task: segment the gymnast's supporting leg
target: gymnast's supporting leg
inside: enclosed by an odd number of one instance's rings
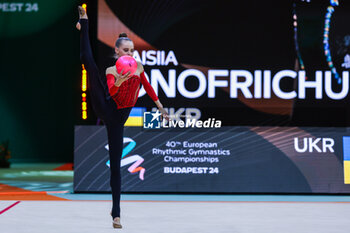
[[[109,149],[110,161],[110,170],[111,174],[110,178],[110,182],[112,193],[113,204],[112,211],[112,215],[113,219],[120,216],[120,203],[121,183],[120,164],[123,148],[123,137],[124,125],[129,115],[131,108],[122,108],[124,109],[115,110],[116,114],[112,114],[115,116],[113,120],[111,119],[107,120],[106,124],[108,136]]]

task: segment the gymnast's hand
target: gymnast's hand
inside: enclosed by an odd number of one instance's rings
[[[167,120],[168,121],[170,121],[170,119],[169,115],[166,110],[162,107],[160,107],[159,110],[161,113],[163,118]]]
[[[165,109],[164,109],[162,104],[161,103],[159,99],[155,101],[155,103],[162,115],[161,116],[168,121],[170,121],[170,119],[169,115]]]
[[[123,76],[122,72],[123,74],[123,68],[119,74],[114,66],[114,68],[112,72],[112,73],[116,79],[115,83],[113,84],[118,87],[124,82],[128,80],[131,76],[130,73],[131,75],[130,71],[126,73]]]

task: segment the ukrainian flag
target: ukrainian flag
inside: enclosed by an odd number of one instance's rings
[[[143,126],[143,114],[146,110],[146,108],[142,107],[133,107],[125,124],[125,126]]]
[[[344,183],[346,184],[350,184],[350,136],[344,136],[343,139],[343,154],[344,176]]]

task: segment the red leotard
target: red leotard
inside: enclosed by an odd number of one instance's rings
[[[126,81],[125,81],[118,87],[114,85],[115,81],[115,77],[111,74],[107,74],[107,83],[109,90],[110,95],[116,103],[118,109],[130,107],[133,107],[136,103],[138,96],[141,82],[147,93],[153,101],[157,101],[158,98],[149,82],[147,80],[143,71],[140,76],[134,75]]]

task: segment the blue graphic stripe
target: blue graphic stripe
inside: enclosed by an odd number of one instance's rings
[[[143,117],[143,112],[147,111],[146,110],[146,108],[142,107],[133,107],[129,115],[131,117]]]
[[[343,139],[343,151],[344,161],[350,161],[350,136],[344,136]]]
[[[122,155],[121,159],[122,158],[123,158],[131,152],[136,145],[136,142],[135,141],[131,141],[127,146],[123,148]],[[110,161],[109,159],[106,163],[107,166],[110,167]]]
[[[130,142],[123,150],[122,154],[122,158],[126,156],[129,152],[131,152],[134,147],[136,146],[136,142],[134,141]]]

